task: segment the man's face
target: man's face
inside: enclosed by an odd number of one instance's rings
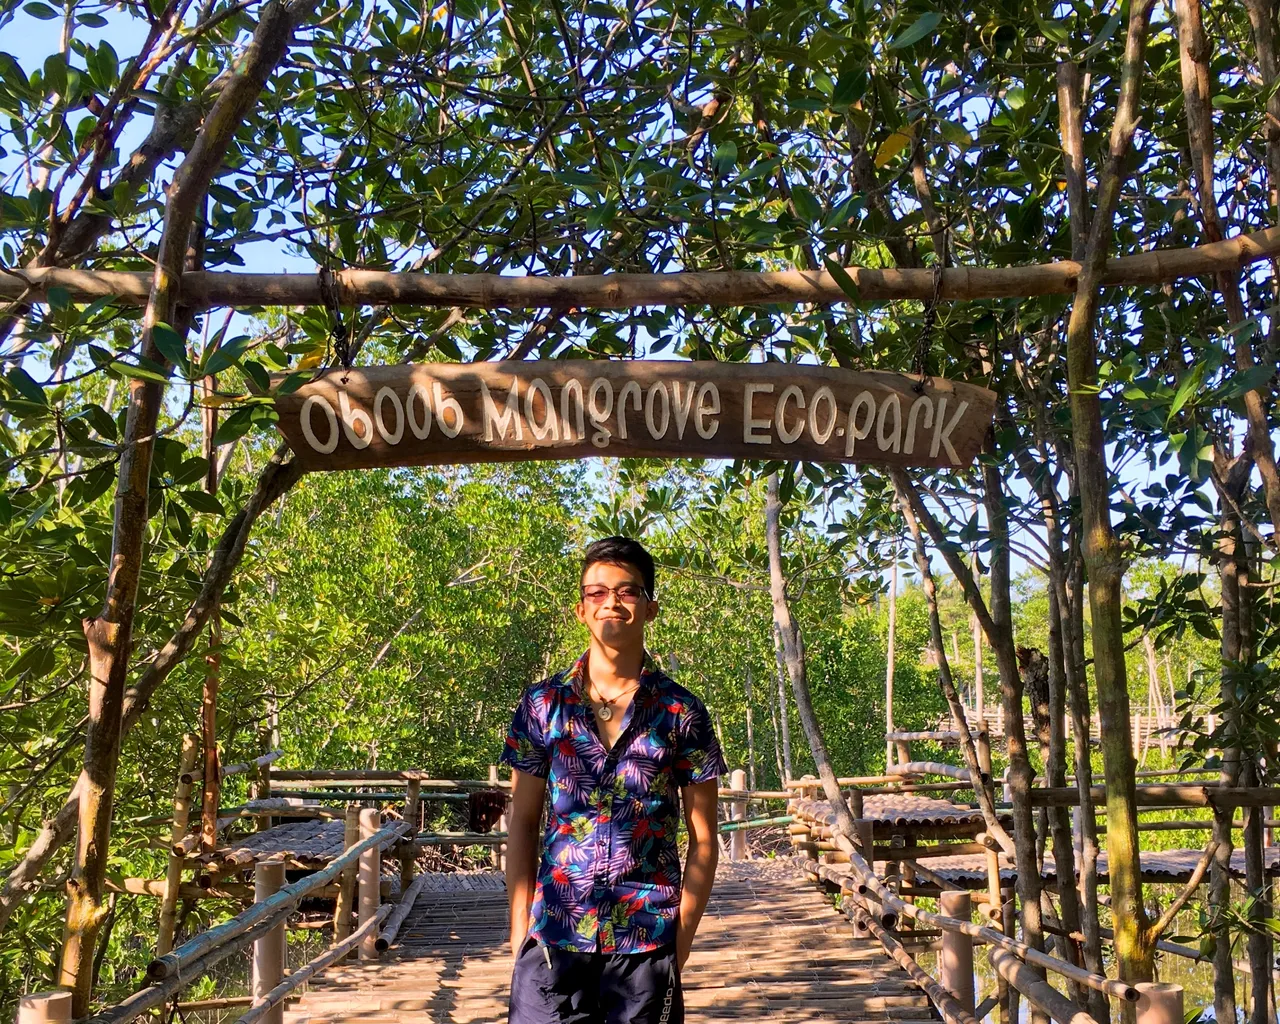
[[[598,563],[589,566],[582,580],[583,593],[574,610],[578,620],[586,626],[595,640],[604,645],[615,649],[634,646],[643,642],[644,623],[655,619],[658,609],[657,603],[643,594],[644,584],[643,576],[637,568],[628,564]],[[633,588],[641,593],[633,600],[627,600],[619,596],[617,588]],[[591,598],[592,587],[613,587],[598,599]]]

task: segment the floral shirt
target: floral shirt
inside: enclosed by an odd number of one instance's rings
[[[548,781],[550,807],[530,917],[529,934],[544,943],[585,952],[638,953],[656,949],[674,940],[681,893],[681,866],[676,840],[680,812],[679,788],[728,774],[705,704],[663,672],[646,651],[639,685],[622,719],[622,730],[612,748],[607,750],[596,727],[584,680],[586,653],[569,669],[526,688],[515,710],[500,762]]]

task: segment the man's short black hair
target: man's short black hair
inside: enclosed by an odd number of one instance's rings
[[[580,580],[584,578],[590,566],[597,563],[632,566],[640,571],[644,584],[646,595],[652,600],[654,596],[655,584],[655,567],[652,555],[636,540],[620,536],[613,536],[598,540],[589,545],[584,554]]]

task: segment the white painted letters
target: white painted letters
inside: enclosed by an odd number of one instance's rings
[[[789,401],[794,400],[800,410],[805,408],[805,401],[803,393],[799,387],[793,384],[786,387],[779,396],[775,410],[775,423],[779,439],[786,444],[794,443],[803,433],[805,425],[805,418],[802,412],[798,417],[795,427],[790,429],[785,425],[786,408]]]
[[[768,428],[771,421],[767,418],[757,418],[753,416],[753,401],[756,393],[771,393],[774,389],[774,384],[747,383],[744,388],[743,409],[743,442],[754,444],[772,444],[772,438],[770,434],[756,434],[756,430]]]
[[[706,382],[701,385],[698,391],[695,415],[695,428],[699,436],[704,440],[708,440],[714,437],[719,427],[718,417],[721,411],[720,395],[717,385],[712,382]],[[706,420],[708,416],[716,416],[708,428]]]
[[[855,440],[865,439],[870,434],[876,413],[876,402],[870,393],[864,390],[858,393],[851,405],[848,413],[846,425],[846,442],[845,453],[846,457],[853,456],[855,449]],[[857,424],[857,415],[860,408],[867,408],[866,421],[860,428]]]
[[[336,416],[329,402],[320,395],[311,395],[304,401],[300,411],[300,424],[303,435],[311,447],[322,454],[330,454],[336,449],[339,439],[339,429]],[[320,408],[328,423],[328,440],[321,444],[314,432],[311,420],[311,411],[316,408]]]
[[[525,418],[535,440],[550,440],[555,441],[559,439],[555,408],[550,390],[543,378],[539,377],[531,380],[525,392],[524,401]],[[540,424],[537,420],[534,399],[536,395],[541,395],[544,414],[543,420]]]
[[[374,424],[385,442],[392,445],[398,444],[404,434],[404,412],[398,396],[391,388],[384,386],[378,390],[374,402]],[[383,405],[389,401],[395,412],[395,427],[393,431],[387,428],[383,414]]]
[[[607,422],[612,412],[614,401],[613,383],[606,377],[598,377],[593,380],[588,393],[588,410],[590,419],[594,428],[591,439],[593,445],[598,448],[604,448],[608,446],[610,438]],[[604,405],[600,408],[599,399],[600,395],[604,395]]]
[[[507,391],[506,401],[500,412],[498,406],[494,401],[487,385],[482,379],[480,383],[482,400],[482,418],[484,426],[484,440],[505,439],[509,426],[514,426],[514,435],[517,440],[523,440],[523,428],[519,410],[519,401],[517,379],[513,376]],[[495,436],[495,425],[498,431]]]

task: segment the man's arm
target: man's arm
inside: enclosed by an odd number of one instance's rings
[[[512,799],[508,817],[508,831],[506,861],[506,882],[509,896],[510,918],[510,943],[513,958],[517,956],[528,931],[530,910],[534,899],[536,884],[538,833],[546,788],[546,779],[518,770],[512,770]]]
[[[717,829],[717,778],[680,788],[689,838],[688,850],[682,876],[682,889],[676,935],[677,966],[682,970],[690,952],[694,937],[712,889],[719,853]]]

